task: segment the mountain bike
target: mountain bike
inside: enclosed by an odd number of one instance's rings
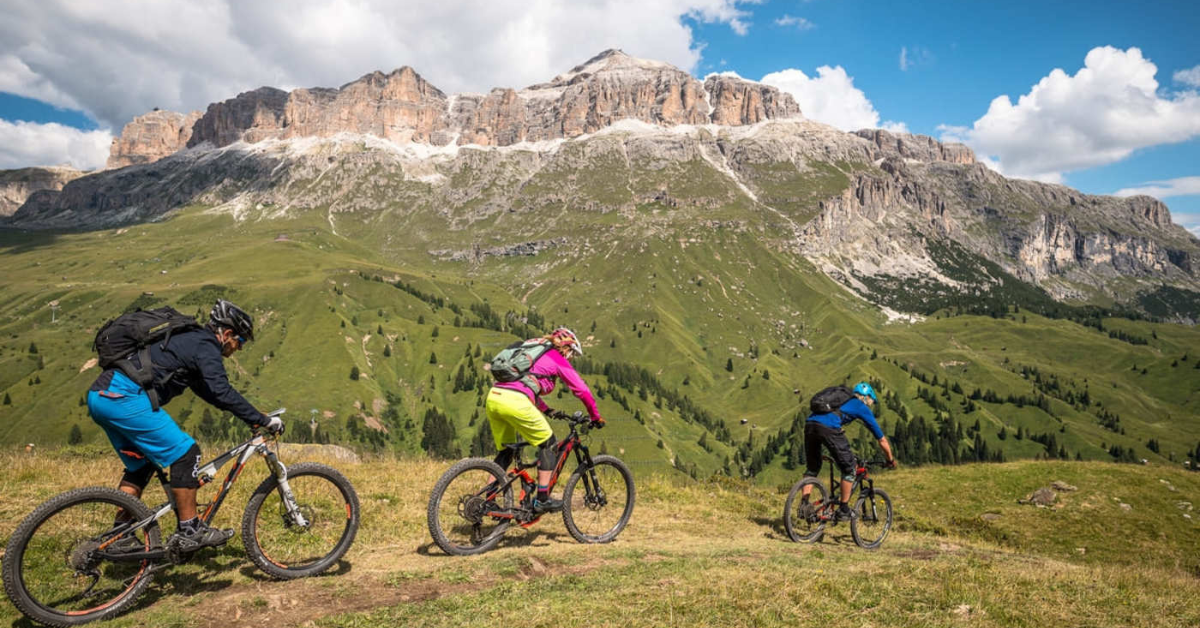
[[[792,540],[798,542],[817,542],[822,538],[827,523],[832,522],[836,524],[835,515],[840,502],[840,481],[835,477],[833,460],[827,456],[822,456],[822,460],[828,463],[830,468],[830,481],[827,489],[816,476],[804,478],[793,486],[786,500],[784,516],[785,529]],[[883,489],[875,488],[873,479],[869,477],[868,468],[886,466],[886,462],[856,460],[856,477],[852,484],[851,495],[857,490],[859,495],[852,509],[854,515],[850,521],[850,530],[856,544],[865,549],[876,549],[881,545],[889,532],[893,521],[893,510],[890,498]],[[812,489],[808,501],[802,500],[801,493],[804,485],[811,485]]]
[[[166,493],[167,502],[152,508],[131,495],[112,488],[92,487],[67,491],[42,504],[21,522],[8,542],[1,567],[6,595],[24,615],[47,625],[65,627],[110,618],[131,607],[161,569],[188,561],[192,555],[171,542],[163,543],[159,520],[175,509],[166,471],[154,470]],[[301,462],[286,468],[270,447],[279,437],[256,429],[252,438],[197,468],[201,486],[213,482],[219,469],[232,460],[237,459],[211,503],[198,505],[202,521],[210,524],[251,457],[258,453],[265,461],[270,473],[255,489],[242,516],[242,540],[249,558],[264,572],[282,580],[317,575],[336,563],[351,546],[360,523],[359,503],[352,484],[337,470],[317,463]],[[281,416],[286,409],[279,409],[266,416]]]
[[[485,458],[468,458],[455,463],[436,483],[429,500],[427,512],[429,530],[435,543],[448,554],[461,556],[482,553],[495,547],[512,523],[528,528],[538,522],[543,515],[532,510],[532,502],[536,489],[536,462],[524,463],[521,458],[521,450],[530,443],[520,441],[504,446],[513,453],[513,468],[506,472],[498,463]],[[552,491],[567,460],[574,452],[577,467],[564,486],[562,514],[565,526],[573,538],[582,543],[606,543],[614,540],[628,523],[634,506],[635,492],[632,474],[627,465],[617,458],[609,455],[592,456],[583,438],[591,428],[589,420],[581,411],[562,419],[570,424],[570,434],[557,444],[557,461],[550,485]],[[514,497],[514,487],[521,491]]]

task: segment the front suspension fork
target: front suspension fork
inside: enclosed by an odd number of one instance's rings
[[[303,516],[288,482],[287,469],[274,452],[260,444],[259,451],[266,459],[268,465],[277,480],[278,490],[288,518],[292,524],[301,527],[306,527],[311,523]]]

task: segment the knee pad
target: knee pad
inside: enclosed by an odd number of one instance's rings
[[[552,434],[546,441],[539,445],[537,454],[538,460],[538,469],[541,471],[552,471],[556,468],[557,458],[555,449],[556,439]]]
[[[121,479],[121,483],[135,486],[140,491],[144,490],[153,476],[155,467],[151,463],[147,463],[135,471],[126,470]]]
[[[170,488],[187,489],[199,488],[198,468],[201,461],[201,452],[198,446],[194,443],[181,457],[170,465]]]
[[[508,470],[508,467],[512,464],[513,454],[513,450],[506,448],[499,450],[493,461],[503,469]]]

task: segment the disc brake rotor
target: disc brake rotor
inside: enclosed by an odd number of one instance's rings
[[[460,498],[458,506],[458,515],[468,522],[475,524],[481,523],[487,508],[488,501],[477,495],[467,495]]]
[[[100,562],[96,556],[96,550],[98,550],[100,543],[93,540],[86,540],[78,543],[69,551],[66,558],[68,567],[79,573],[89,573]]]

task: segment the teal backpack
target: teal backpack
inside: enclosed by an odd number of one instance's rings
[[[536,395],[541,394],[540,387],[535,378],[530,372],[534,364],[554,346],[550,342],[540,339],[533,340],[516,342],[499,352],[491,361],[491,372],[497,382],[514,382],[519,381],[525,385]]]

